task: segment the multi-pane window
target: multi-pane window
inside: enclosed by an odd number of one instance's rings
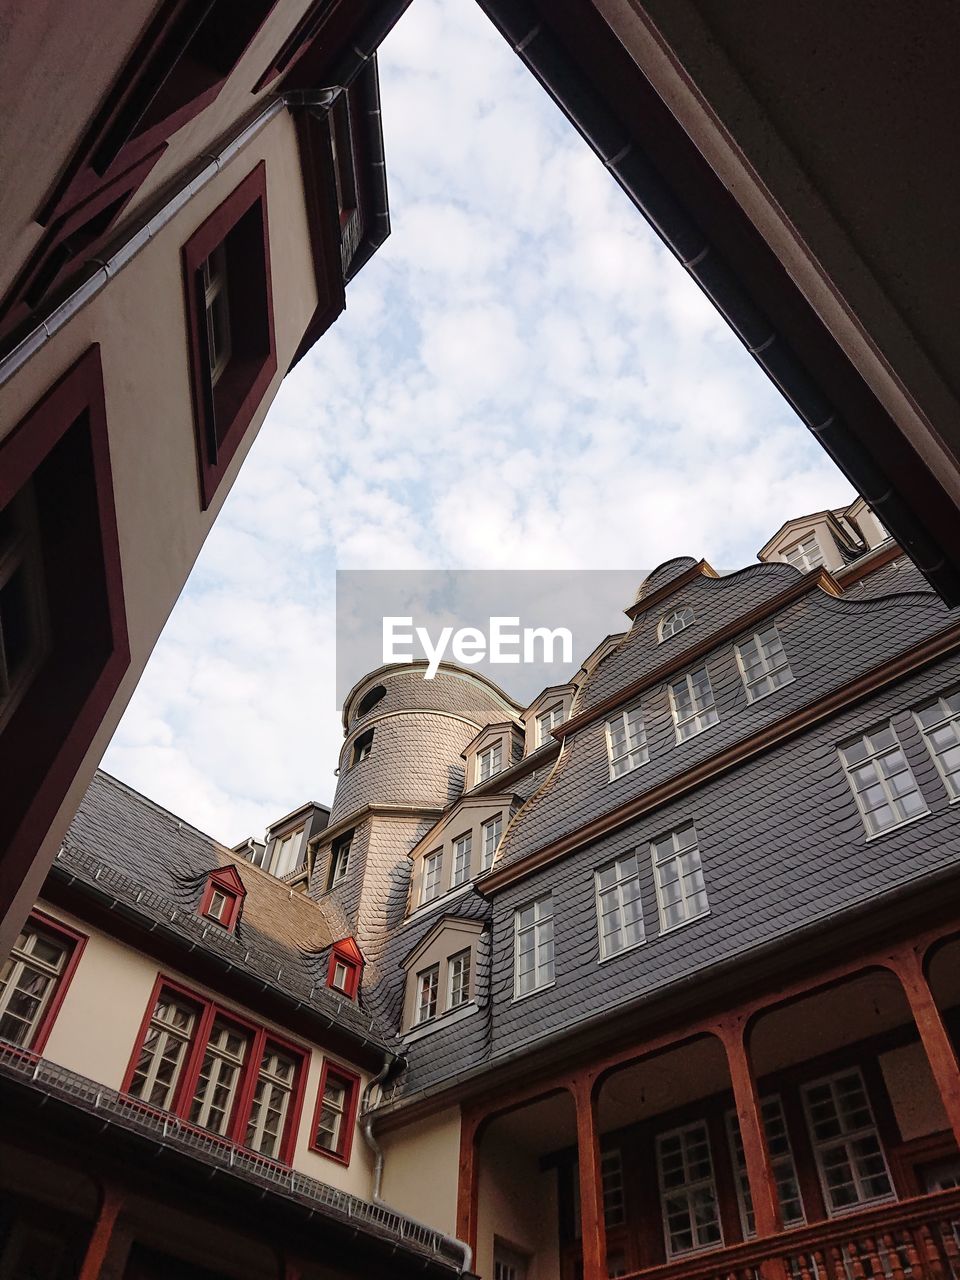
[[[136,1062],[128,1089],[131,1095],[161,1109],[171,1109],[198,1015],[197,1008],[178,998],[161,993],[153,1013]]]
[[[656,1147],[663,1221],[668,1255],[674,1256],[722,1243],[717,1196],[707,1129],[703,1121],[657,1136]]]
[[[611,781],[648,762],[649,758],[645,728],[641,709],[638,705],[620,712],[606,721],[606,737]]]
[[[211,385],[215,387],[223,374],[229,362],[232,351],[226,243],[220,244],[202,263],[201,272],[206,320],[207,353]]]
[[[37,671],[49,646],[39,533],[32,486],[26,488],[0,511],[0,728],[8,721]]]
[[[537,731],[536,736],[536,745],[541,747],[548,739],[553,729],[563,721],[563,705],[560,701],[537,715],[536,720]]]
[[[312,1145],[317,1149],[344,1160],[348,1158],[358,1080],[354,1077],[325,1065],[321,1081]]]
[[[694,610],[689,607],[685,607],[663,616],[658,624],[658,638],[661,642],[671,637],[692,624],[694,620]]]
[[[30,921],[22,930],[0,973],[0,1038],[23,1047],[31,1046],[64,972],[72,949],[70,944],[53,933],[39,928]]]
[[[335,886],[344,880],[348,874],[351,843],[351,835],[347,835],[334,843],[331,853],[330,886]]]
[[[608,863],[595,873],[598,922],[601,957],[606,958],[644,941],[644,934],[637,856],[635,852]]]
[[[296,1077],[296,1063],[290,1055],[268,1042],[261,1062],[246,1131],[245,1146],[274,1159],[279,1153]]]
[[[472,846],[472,832],[468,832],[453,840],[453,863],[452,886],[457,887],[470,879]]]
[[[482,783],[502,770],[502,741],[498,740],[487,748],[478,753],[476,765],[477,783]]]
[[[552,894],[548,893],[515,911],[515,996],[521,996],[552,983],[554,979],[554,940]]]
[[[219,1018],[214,1022],[203,1059],[189,1114],[190,1122],[222,1135],[226,1133],[249,1045],[249,1037],[236,1026]]]
[[[277,839],[273,853],[271,870],[275,876],[282,877],[300,867],[304,859],[303,841],[306,828],[302,827]]]
[[[761,1100],[761,1112],[769,1155],[784,1225],[791,1226],[803,1222],[805,1217],[795,1164],[780,1098],[775,1095]],[[754,1211],[747,1172],[743,1143],[736,1112],[732,1110],[727,1113],[727,1127],[736,1178],[736,1184],[741,1223],[745,1237],[753,1236],[756,1231]]]
[[[669,694],[677,741],[682,742],[720,722],[707,669],[703,667],[691,672],[669,686]]]
[[[503,820],[503,813],[499,813],[482,824],[481,829],[482,844],[481,853],[481,871],[487,871],[492,867],[497,848],[502,834]]]
[[[439,850],[424,857],[423,862],[421,897],[421,903],[426,903],[439,896],[441,884],[443,851]]]
[[[818,541],[815,535],[811,533],[800,541],[782,552],[784,560],[802,571],[808,571],[824,564],[824,557]]]
[[[758,700],[791,682],[794,678],[790,669],[787,657],[776,627],[772,625],[736,645],[737,656],[748,701],[753,702]]]
[[[620,1149],[612,1149],[601,1153],[601,1180],[605,1226],[609,1229],[623,1224],[626,1218],[623,1167]]]
[[[447,1009],[453,1009],[467,1003],[470,999],[471,953],[469,948],[449,958],[448,966]]]
[[[855,1068],[804,1086],[803,1093],[815,1156],[828,1209],[832,1212],[840,1212],[867,1203],[892,1197],[893,1189],[873,1115],[860,1072]]]
[[[951,799],[960,799],[960,689],[941,697],[921,708],[915,713],[928,748],[938,768]]]
[[[695,826],[690,823],[652,843],[652,858],[661,925],[663,931],[706,914],[709,908]]]
[[[434,1018],[437,1014],[439,979],[439,965],[434,965],[417,975],[417,990],[416,1023],[420,1024]]]
[[[927,807],[892,725],[888,724],[842,746],[840,750],[841,758],[868,835],[876,834],[927,812]]]

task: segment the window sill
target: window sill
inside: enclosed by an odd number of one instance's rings
[[[598,959],[597,963],[602,965],[618,959],[628,954],[641,948],[647,944],[648,940],[646,937],[637,942],[608,955],[601,955]],[[675,928],[681,926],[673,926]]]
[[[422,903],[405,918],[407,922],[429,914],[439,905],[448,903],[457,900],[473,888],[472,880],[430,899],[428,902]]]
[[[614,776],[611,775],[608,779],[608,785],[620,781],[641,769],[651,762],[649,756],[641,763],[624,772]]]
[[[406,1044],[414,1043],[435,1031],[452,1026],[462,1021],[467,1017],[479,1011],[477,1005],[473,999],[466,1003],[413,1027],[408,1031],[403,1033],[402,1038]]]
[[[896,1202],[897,1197],[894,1191],[886,1195],[861,1201],[854,1205],[845,1206],[841,1208],[833,1208],[827,1207],[828,1220],[840,1219],[870,1208],[874,1206]]]
[[[658,936],[662,937],[674,933],[710,916],[712,912],[708,910],[674,925],[666,927],[661,926],[660,931]]]
[[[871,843],[897,832],[910,825],[925,818],[930,816],[930,810],[928,809],[922,813],[918,814],[913,817],[904,820],[875,833],[866,835],[865,843]]]
[[[675,729],[676,745],[683,745],[706,733],[715,728],[719,727],[721,721],[719,720],[698,730],[694,733],[682,738],[677,735]]]
[[[349,1164],[349,1157],[311,1143],[309,1147],[310,1152],[324,1157],[346,1168]]]
[[[521,994],[514,994],[511,1003],[515,1003],[526,1000],[532,997],[552,988],[557,984],[555,979],[550,982],[541,985],[528,992]]]
[[[789,679],[765,693],[755,696],[751,696],[747,690],[747,700],[749,706],[761,702],[786,688],[796,680],[795,676],[791,675]]]

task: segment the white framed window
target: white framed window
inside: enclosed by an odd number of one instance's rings
[[[156,1004],[129,1086],[129,1093],[149,1104],[165,1110],[170,1109],[196,1022],[197,1014],[195,1007],[163,993]]]
[[[795,1163],[781,1101],[777,1094],[761,1100],[760,1106],[766,1141],[784,1225],[792,1226],[806,1221]],[[726,1113],[727,1131],[736,1180],[736,1186],[741,1225],[746,1239],[756,1235],[755,1219],[741,1134],[736,1111],[732,1109]]]
[[[894,1191],[874,1118],[859,1069],[853,1068],[805,1085],[802,1091],[815,1158],[828,1211],[832,1214],[843,1213],[864,1204],[893,1198]]]
[[[340,991],[346,992],[349,986],[352,975],[351,967],[346,964],[342,959],[335,960],[331,982],[331,986]]]
[[[662,642],[690,626],[695,620],[694,610],[690,607],[684,607],[673,611],[661,617],[658,626],[658,642]]]
[[[471,950],[467,948],[448,959],[447,1006],[448,1011],[470,1002],[471,962]]]
[[[605,1225],[607,1229],[622,1225],[626,1220],[625,1195],[622,1157],[620,1149],[611,1149],[601,1152],[601,1180]]]
[[[265,1156],[276,1159],[279,1155],[296,1074],[296,1062],[287,1054],[268,1042],[261,1061],[246,1131],[245,1145]]]
[[[219,889],[214,889],[212,893],[209,905],[206,914],[215,920],[220,921],[230,904],[231,899],[226,893]]]
[[[809,533],[796,543],[784,550],[782,554],[784,561],[805,572],[823,565],[825,560],[818,540],[815,534]]]
[[[609,863],[595,872],[596,901],[601,958],[607,958],[645,941],[637,854],[633,852]]]
[[[330,887],[334,887],[345,879],[348,873],[352,837],[352,833],[335,842],[332,848],[331,855]]]
[[[868,835],[875,835],[928,812],[928,808],[892,725],[889,723],[841,746],[839,754]]]
[[[421,904],[427,903],[439,895],[441,888],[443,853],[442,849],[425,856],[423,860],[423,867],[421,893]]]
[[[300,867],[303,862],[303,842],[305,831],[304,826],[297,829],[278,838],[274,848],[272,862],[272,873],[278,877],[282,877]]]
[[[476,783],[482,783],[502,770],[502,740],[499,740],[477,754],[476,763]]]
[[[32,486],[26,486],[0,513],[0,730],[8,722],[38,670],[49,648],[49,633],[42,568],[39,532]]]
[[[433,1019],[437,1014],[439,979],[439,965],[435,964],[417,975],[417,994],[416,1023],[419,1024]]]
[[[208,361],[211,385],[215,387],[226,369],[232,353],[232,341],[229,300],[226,245],[224,241],[203,262],[201,268],[205,308]]]
[[[688,673],[669,686],[669,694],[677,742],[685,741],[719,722],[719,716],[715,706],[711,682],[705,666]]]
[[[914,714],[929,752],[937,766],[951,801],[960,799],[960,688],[940,697],[916,710]]]
[[[664,1234],[668,1256],[672,1257],[712,1247],[723,1242],[708,1132],[705,1122],[696,1122],[657,1136],[656,1148]]]
[[[354,743],[352,761],[352,766],[355,766],[370,757],[372,750],[372,745],[374,737],[374,728],[370,728],[356,738]]]
[[[648,762],[649,754],[642,712],[639,704],[626,709],[607,719],[605,728],[611,782],[616,779]]]
[[[227,1130],[248,1047],[249,1037],[237,1027],[218,1018],[214,1023],[205,1051],[189,1115],[190,1122],[221,1135]]]
[[[453,862],[452,887],[458,886],[468,881],[471,875],[472,833],[469,831],[453,840]]]
[[[515,997],[522,996],[552,984],[554,980],[554,937],[552,893],[547,893],[519,908],[514,912],[515,936]]]
[[[59,983],[72,948],[67,942],[28,923],[20,933],[9,957],[4,961],[0,975],[0,1038],[20,1046],[29,1047]]]
[[[781,640],[774,624],[737,643],[736,652],[741,675],[748,701],[754,702],[792,682],[794,678]]]
[[[538,747],[544,744],[549,738],[553,729],[563,721],[563,702],[558,702],[537,715],[536,720],[536,743]]]
[[[497,849],[501,838],[503,825],[503,813],[498,813],[481,825],[481,871],[487,871],[492,867]]]
[[[689,823],[651,844],[651,850],[661,929],[665,931],[707,914],[709,910],[708,899],[695,827],[693,823]]]

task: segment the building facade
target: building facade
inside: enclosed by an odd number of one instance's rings
[[[960,1072],[955,1051],[960,1035],[960,624],[860,499],[848,507],[788,520],[748,568],[720,576],[704,560],[672,559],[648,575],[627,611],[627,630],[602,642],[572,678],[521,707],[479,673],[445,664],[429,683],[414,663],[372,671],[348,694],[334,805],[305,804],[256,838],[228,850],[102,773],[88,791],[2,977],[0,1087],[17,1102],[6,1141],[4,1275],[220,1275],[476,1274],[489,1280],[600,1280],[606,1276],[755,1280],[938,1280],[960,1274]],[[45,1270],[24,1270],[32,1256],[53,1258]]]

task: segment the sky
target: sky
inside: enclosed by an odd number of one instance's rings
[[[347,310],[284,382],[104,757],[104,768],[229,845],[255,833],[307,800],[330,803],[342,733],[336,701],[336,570],[628,570],[638,585],[653,566],[676,555],[703,556],[720,570],[746,565],[786,518],[851,501],[851,488],[485,16],[470,0],[415,0],[379,51],[392,235],[348,288]],[[599,609],[595,641],[612,628]]]

